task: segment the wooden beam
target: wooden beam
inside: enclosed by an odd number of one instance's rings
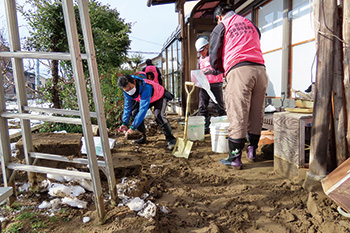
[[[343,42],[344,40],[343,47],[343,57],[344,83],[345,99],[346,107],[346,111],[347,115],[346,119],[347,125],[347,145],[348,153],[350,150],[350,9],[350,0],[343,0]]]
[[[175,12],[181,12],[181,10],[184,10],[184,5],[186,1],[187,0],[176,0],[175,5]]]
[[[315,18],[317,26],[319,24],[316,39],[317,51],[317,56],[318,60],[317,64],[316,87],[313,116],[314,120],[311,132],[310,164],[309,174],[310,173],[314,176],[322,177],[327,175],[327,157],[329,134],[330,114],[331,94],[332,90],[334,57],[334,38],[331,34],[334,30],[335,22],[334,20],[336,12],[336,0],[315,1]]]
[[[179,14],[181,26],[181,55],[182,57],[181,61],[182,81],[181,85],[182,87],[182,95],[181,102],[184,103],[186,103],[186,97],[185,86],[185,81],[187,81],[187,44],[188,42],[186,25],[185,24],[184,5],[185,4],[183,4],[179,5],[180,9],[179,10]],[[183,103],[182,107],[183,112],[187,112],[185,110],[185,105]]]
[[[334,68],[333,93],[333,109],[334,127],[334,131],[335,151],[336,155],[334,159],[336,162],[336,166],[338,166],[344,162],[348,158],[347,154],[346,137],[346,127],[344,127],[346,124],[345,120],[346,114],[344,95],[343,88],[343,71],[342,58],[343,48],[342,43],[339,39],[334,39]],[[337,6],[335,17],[335,28],[334,33],[337,38],[342,38],[342,22],[341,13],[342,9]]]

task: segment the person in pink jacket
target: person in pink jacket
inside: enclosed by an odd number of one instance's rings
[[[215,104],[216,111],[218,116],[226,115],[225,107],[223,97],[223,73],[215,70],[211,67],[209,57],[209,43],[207,39],[201,37],[195,42],[195,46],[198,53],[200,53],[200,56],[198,60],[198,65],[199,69],[203,71],[207,78],[209,82],[211,91],[212,91],[217,101],[217,104]],[[199,97],[198,116],[205,116],[205,134],[209,133],[210,118],[208,108],[210,98],[207,92],[202,88],[200,88],[199,93]]]
[[[227,4],[220,4],[214,11],[214,17],[218,24],[213,30],[211,34],[210,45],[210,63],[212,67],[225,73],[227,84],[225,91],[225,101],[228,119],[229,119],[229,154],[227,158],[220,160],[221,163],[239,169],[243,168],[241,160],[242,150],[245,144],[247,135],[249,140],[247,154],[248,160],[254,161],[261,132],[264,113],[266,89],[267,89],[268,80],[262,52],[260,45],[260,31],[251,21],[235,13],[231,5]]]

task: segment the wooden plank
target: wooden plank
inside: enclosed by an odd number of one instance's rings
[[[59,109],[51,108],[47,108],[33,107],[25,106],[22,108],[26,111],[29,111],[45,113],[56,114],[65,115],[69,115],[80,116],[80,111],[73,110]],[[97,115],[96,112],[90,112],[90,117],[95,117],[96,119]]]
[[[24,59],[22,58],[33,59],[38,59],[57,60],[70,60],[71,58],[70,54],[69,53],[57,52],[36,52],[24,51],[20,51],[6,52],[2,51],[1,53],[0,51],[0,57],[17,58]],[[82,59],[86,59],[87,57],[87,55],[86,54],[82,54]]]
[[[91,177],[90,173],[86,172],[73,171],[69,170],[53,168],[40,166],[29,165],[23,164],[9,163],[7,167],[7,168],[15,170],[31,172],[37,173],[41,173],[48,174],[48,173],[60,175],[65,176],[80,177],[86,179],[90,179],[91,181]]]
[[[88,160],[83,158],[75,158],[71,159],[67,158],[67,156],[58,155],[43,153],[36,152],[32,152],[28,154],[30,155],[30,157],[34,158],[50,160],[63,162],[81,164],[88,165]],[[105,161],[97,161],[99,167],[105,167],[106,165]]]
[[[350,212],[350,198],[349,194],[350,186],[350,173],[349,175],[350,169],[350,159],[348,159],[339,166],[329,174],[321,181],[324,192],[339,205],[348,212]]]
[[[0,203],[11,196],[13,194],[13,190],[12,187],[0,187]]]
[[[82,124],[82,122],[80,118],[71,118],[65,117],[51,116],[39,115],[35,115],[28,113],[18,113],[4,112],[0,114],[1,117],[11,118],[15,118],[29,120],[33,120],[46,121],[62,123],[75,124]],[[31,132],[30,129],[27,131]]]

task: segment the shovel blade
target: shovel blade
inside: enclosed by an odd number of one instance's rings
[[[186,140],[181,138],[177,138],[177,141],[173,150],[172,154],[176,157],[183,157],[187,159],[188,159],[189,155],[190,154],[193,143],[192,141]]]

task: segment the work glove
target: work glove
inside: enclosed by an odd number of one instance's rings
[[[128,129],[126,125],[122,125],[118,128],[118,132],[126,132]]]
[[[217,75],[221,72],[219,72],[215,70],[206,69],[208,70],[204,70],[204,74],[207,75]]]

